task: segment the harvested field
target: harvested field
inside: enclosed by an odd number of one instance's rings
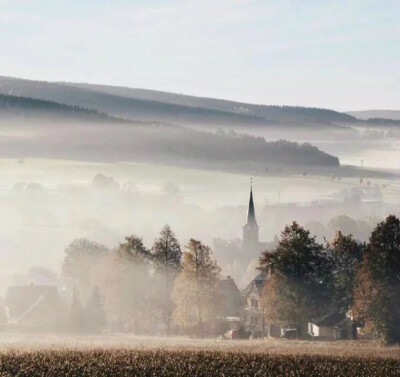
[[[233,341],[203,340],[183,338],[159,338],[124,336],[113,336],[63,337],[57,336],[27,337],[15,336],[6,338],[1,337],[0,366],[0,376],[153,376],[288,376],[331,376],[340,377],[365,376],[369,377],[400,376],[400,347],[385,347],[375,342],[314,342],[275,340]]]
[[[270,355],[259,353],[247,353],[212,351],[164,350],[130,350],[122,349],[106,350],[72,350],[20,352],[11,352],[3,353],[0,357],[0,372],[5,376],[118,376],[230,376],[240,377],[247,376],[325,376],[340,377],[377,376],[398,377],[400,373],[400,361],[395,359],[323,356],[313,355]]]

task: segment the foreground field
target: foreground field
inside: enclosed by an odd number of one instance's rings
[[[71,350],[20,352],[7,352],[0,355],[0,372],[2,376],[115,376],[223,376],[227,377],[240,376],[319,376],[336,377],[345,376],[350,377],[361,376],[398,377],[400,373],[400,361],[395,359],[299,355],[271,355],[259,353],[246,353],[211,351],[167,350],[143,350],[111,349],[109,350]]]
[[[52,336],[48,335],[34,336],[0,334],[0,376],[154,376],[281,376],[329,376],[342,377],[364,376],[371,377],[400,376],[400,347],[386,347],[374,342],[316,342],[277,340],[233,341],[204,340],[184,338],[172,338],[138,337],[126,335],[102,336]]]

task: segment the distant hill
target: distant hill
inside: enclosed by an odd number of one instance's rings
[[[170,122],[183,125],[212,125],[221,126],[225,125],[260,126],[282,125],[293,126],[330,127],[347,123],[356,122],[355,118],[347,114],[325,109],[298,107],[257,105],[217,99],[197,97],[158,91],[99,85],[72,83],[57,83],[36,81],[4,77],[0,77],[0,93],[53,101],[62,104],[96,110],[114,116],[135,120]]]
[[[132,121],[115,117],[93,110],[30,98],[5,95],[0,95],[0,130],[2,134],[0,141],[0,157],[17,158],[33,157],[70,159],[92,161],[139,161],[169,164],[193,168],[210,169],[251,174],[312,174],[334,176],[356,176],[360,174],[356,168],[340,167],[338,158],[323,151],[308,143],[302,144],[283,140],[270,142],[261,137],[221,131],[214,133],[201,131],[181,126],[159,122]],[[398,177],[389,173],[363,170],[363,177]]]
[[[364,120],[375,118],[385,119],[392,120],[400,120],[400,110],[366,110],[362,111],[350,111],[346,113],[349,114],[359,119]]]
[[[179,124],[191,124],[195,125],[208,124],[218,125],[231,124],[240,124],[263,125],[268,124],[267,120],[261,117],[200,108],[196,108],[155,101],[118,96],[63,84],[17,79],[5,77],[0,77],[0,94],[28,97],[36,99],[46,100],[70,106],[78,106],[82,108],[95,110],[113,116],[132,120],[143,121],[150,121],[169,122]]]
[[[262,117],[271,121],[275,121],[280,123],[289,122],[296,124],[300,123],[309,122],[313,123],[336,122],[341,123],[355,121],[354,117],[348,114],[338,112],[333,110],[317,108],[285,106],[273,106],[244,103],[226,100],[192,96],[153,90],[139,89],[124,87],[78,83],[62,83],[69,85],[119,96],[155,101],[194,107],[225,111],[241,114],[252,115]]]
[[[6,131],[7,138],[0,140],[0,156],[21,157],[64,158],[111,161],[117,160],[136,161],[167,162],[172,164],[203,168],[210,167],[231,171],[245,169],[266,171],[284,166],[298,166],[301,170],[305,166],[316,166],[339,167],[339,161],[337,157],[330,155],[307,143],[301,144],[286,141],[268,142],[260,137],[220,132],[216,134],[175,125],[152,122],[136,122],[109,116],[93,110],[87,110],[47,101],[23,97],[0,95],[0,129]],[[29,128],[29,133],[24,138],[14,137],[12,131],[16,129],[20,132]]]

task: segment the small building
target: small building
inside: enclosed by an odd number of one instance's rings
[[[216,331],[224,333],[228,330],[237,330],[241,329],[242,325],[241,320],[241,315],[243,307],[242,297],[238,288],[234,280],[229,276],[225,279],[221,279],[219,282],[218,290],[220,302],[220,308],[218,318],[219,328],[220,329]]]
[[[266,330],[268,327],[264,320],[264,314],[260,304],[261,297],[261,293],[266,281],[266,272],[262,272],[258,274],[242,292],[242,297],[244,305],[242,319],[246,330],[252,333],[256,337],[264,336],[268,334],[266,334]]]
[[[57,286],[37,286],[32,284],[27,286],[12,286],[8,288],[5,304],[8,310],[9,316],[9,325],[15,328],[23,328],[27,330],[53,330],[60,318],[61,310],[61,302],[58,295]]]
[[[308,334],[315,338],[323,340],[350,339],[355,338],[354,325],[350,318],[347,317],[345,313],[333,312],[328,314],[317,320],[314,320],[308,323]]]
[[[243,304],[241,296],[240,291],[235,282],[231,276],[227,276],[227,278],[219,280],[219,295],[221,302],[221,315],[225,317],[238,317],[240,318],[243,307]]]

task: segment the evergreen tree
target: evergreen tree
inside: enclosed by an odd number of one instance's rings
[[[165,225],[161,231],[159,237],[154,242],[152,250],[152,254],[153,258],[156,262],[157,266],[165,271],[170,271],[175,272],[179,269],[181,261],[182,254],[181,250],[180,245],[174,233],[168,225]]]
[[[336,309],[341,312],[347,312],[351,307],[353,303],[353,294],[356,272],[356,266],[362,259],[363,253],[365,246],[355,240],[352,235],[345,236],[339,231],[333,241],[327,244],[333,264],[334,292],[333,299]]]
[[[357,272],[356,287],[355,286],[353,311],[355,318],[359,320],[365,324],[366,330],[377,335],[387,342],[390,343],[400,342],[400,220],[396,217],[392,215],[386,218],[386,220],[378,224],[372,233],[361,265]]]
[[[311,237],[309,232],[295,222],[290,226],[286,226],[283,232],[277,248],[272,252],[264,251],[260,258],[260,269],[270,275],[262,292],[262,302],[269,320],[283,324],[300,324],[324,313],[328,310],[330,304],[332,288],[331,263],[322,245],[316,242],[315,237]]]
[[[125,242],[121,244],[118,250],[118,253],[122,256],[139,257],[148,258],[150,254],[149,250],[144,246],[142,238],[138,237],[134,235],[130,235],[132,236],[125,237]]]
[[[184,329],[197,328],[200,334],[204,334],[204,322],[210,321],[214,320],[217,312],[218,302],[218,293],[217,291],[220,274],[220,269],[217,263],[211,257],[211,252],[210,248],[204,245],[199,241],[191,239],[183,255],[182,268],[174,283],[173,296],[173,301],[176,306],[174,313],[174,318],[178,326]]]

